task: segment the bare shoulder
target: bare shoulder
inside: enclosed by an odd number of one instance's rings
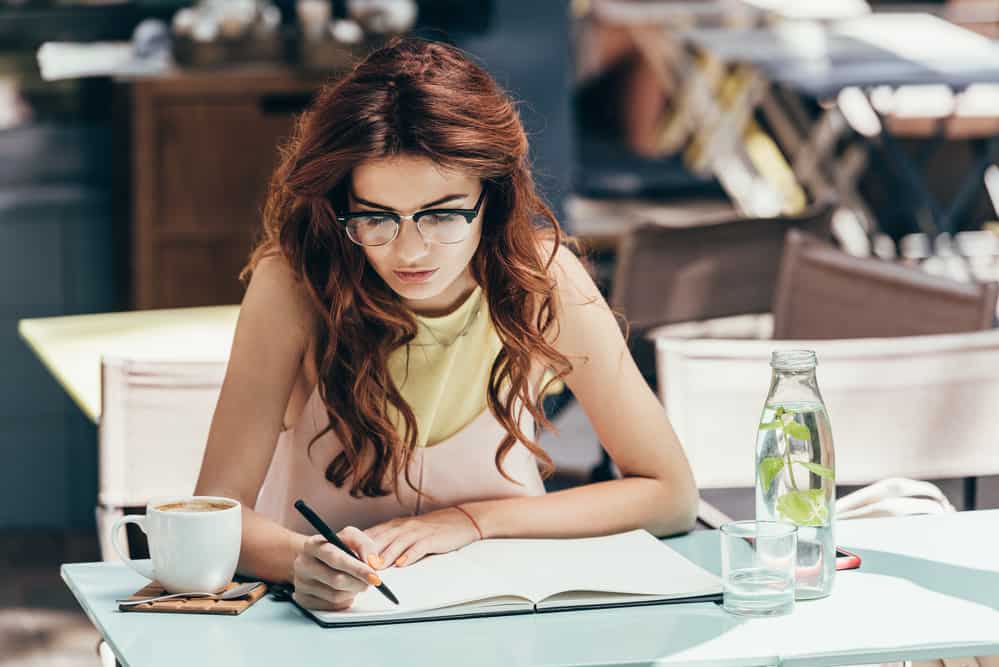
[[[286,331],[289,326],[305,340],[312,334],[314,321],[313,309],[307,289],[284,256],[276,253],[262,258],[254,268],[243,302],[241,310],[251,317],[278,324]]]
[[[593,279],[591,272],[584,259],[579,257],[573,250],[563,244],[556,246],[553,239],[542,239],[537,242],[543,262],[554,255],[548,270],[549,275],[555,283],[555,290],[560,310],[572,306],[598,305],[606,308],[606,304]]]
[[[556,322],[547,335],[549,342],[576,366],[589,364],[592,359],[606,355],[617,360],[625,347],[619,322],[597,286],[585,261],[570,248],[562,244],[556,247],[553,240],[540,240],[539,247],[542,258],[546,261],[551,257],[548,274],[554,284],[553,297],[553,312]]]

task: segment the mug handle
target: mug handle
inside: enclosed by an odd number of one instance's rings
[[[139,574],[151,580],[156,579],[152,565],[129,558],[127,553],[127,549],[123,550],[119,542],[120,528],[129,523],[134,523],[148,536],[145,526],[145,516],[133,515],[128,515],[117,518],[113,526],[111,532],[111,541],[114,548],[121,561]]]

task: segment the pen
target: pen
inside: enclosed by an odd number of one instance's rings
[[[303,500],[300,499],[295,501],[294,506],[319,533],[329,542],[354,558],[360,560],[356,554],[343,542],[337,537],[329,527]],[[376,587],[385,597],[395,604],[399,604],[398,600],[384,582]]]

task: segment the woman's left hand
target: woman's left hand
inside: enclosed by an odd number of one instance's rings
[[[463,511],[450,507],[417,516],[396,518],[384,523],[373,526],[364,531],[375,543],[381,562],[368,562],[373,568],[382,569],[393,566],[406,566],[418,561],[427,555],[445,553],[458,549],[479,539],[478,531]]]

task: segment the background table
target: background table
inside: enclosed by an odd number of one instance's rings
[[[832,597],[799,604],[794,614],[782,618],[748,620],[730,615],[712,603],[673,605],[428,622],[344,629],[321,629],[290,604],[266,597],[238,617],[120,613],[112,601],[138,590],[147,581],[120,564],[88,563],[63,565],[62,576],[123,665],[172,665],[193,661],[203,664],[271,667],[292,660],[301,665],[364,664],[592,665],[597,664],[634,665],[707,663],[726,665],[830,665],[999,653],[999,561],[996,557],[999,510],[940,515],[841,522],[838,542],[862,555],[862,570],[839,573]],[[721,569],[717,531],[704,531],[666,540],[667,544],[716,573]],[[626,566],[627,554],[621,554],[620,566]]]
[[[106,356],[194,360],[200,358],[215,359],[222,352],[228,358],[240,306],[217,306],[192,308],[151,310],[74,316],[25,319],[18,323],[18,332],[74,401],[93,422],[98,423],[101,414],[100,361]]]
[[[875,219],[855,189],[861,172],[866,166],[868,148],[875,147],[885,154],[907,191],[906,196],[925,208],[924,232],[956,232],[955,223],[982,187],[983,174],[999,153],[999,138],[986,133],[977,148],[975,160],[959,189],[946,206],[929,195],[929,184],[918,163],[901,150],[883,117],[874,121],[881,126],[869,137],[851,130],[843,114],[846,103],[861,117],[877,116],[876,107],[863,99],[878,87],[941,86],[960,92],[973,85],[999,83],[999,44],[930,14],[885,12],[826,24],[797,23],[741,30],[698,28],[681,33],[688,44],[728,65],[751,65],[742,78],[740,102],[727,109],[710,93],[711,81],[701,81],[702,94],[693,99],[700,104],[699,116],[719,119],[694,164],[701,169],[724,162],[737,152],[738,144],[759,107],[783,148],[799,181],[819,193],[835,190],[846,207],[855,211],[872,229]],[[830,104],[813,123],[797,95],[823,102],[839,99],[839,105]],[[694,84],[706,77],[694,66],[688,70]],[[839,141],[850,136],[850,146],[836,155]]]

